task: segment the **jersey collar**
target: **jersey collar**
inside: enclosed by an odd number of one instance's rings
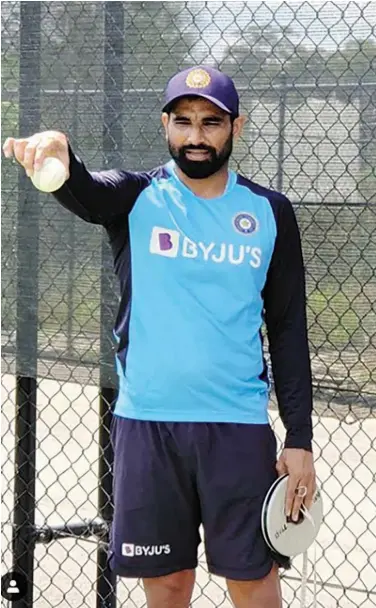
[[[199,197],[192,192],[180,179],[177,174],[176,169],[176,165],[174,160],[170,160],[165,166],[168,173],[170,175],[178,182],[179,188],[189,194],[195,198],[208,202],[221,199],[227,195],[232,189],[235,185],[237,181],[237,176],[235,172],[230,169],[227,182],[224,192],[221,196],[208,199]]]

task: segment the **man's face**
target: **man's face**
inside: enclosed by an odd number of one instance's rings
[[[209,101],[201,98],[181,98],[173,108],[170,114],[162,114],[162,121],[166,131],[166,137],[171,155],[177,165],[189,178],[198,179],[204,179],[219,171],[228,160],[232,152],[233,136],[233,125],[229,114],[225,112]]]

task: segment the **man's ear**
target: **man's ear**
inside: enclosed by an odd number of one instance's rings
[[[167,141],[168,138],[168,134],[167,130],[169,119],[169,114],[165,112],[163,112],[161,116],[161,121],[163,126],[165,130],[165,135]]]
[[[240,137],[243,131],[244,125],[247,120],[247,117],[242,115],[236,118],[233,123],[233,134],[234,138],[236,138]]]

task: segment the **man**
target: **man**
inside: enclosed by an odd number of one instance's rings
[[[240,137],[245,119],[239,115],[239,98],[232,79],[213,68],[201,66],[176,74],[168,83],[162,121],[172,161],[154,171],[135,173],[119,170],[89,172],[72,150],[64,133],[44,132],[25,139],[8,139],[3,148],[7,156],[14,155],[30,175],[51,154],[66,164],[67,181],[54,195],[61,204],[87,222],[103,224],[109,236],[121,289],[121,301],[115,328],[119,390],[111,432],[115,452],[114,475],[114,514],[109,555],[110,566],[121,577],[142,577],[149,608],[188,608],[194,583],[200,524],[204,527],[206,553],[209,572],[227,578],[228,591],[236,608],[281,608],[278,566],[285,565],[281,556],[271,554],[263,539],[260,526],[261,505],[268,489],[278,474],[290,473],[285,513],[296,521],[303,498],[295,491],[302,486],[307,489],[305,504],[309,509],[316,484],[312,453],[312,395],[305,308],[305,283],[300,238],[292,206],[284,196],[260,186],[228,169],[234,139]],[[276,464],[276,440],[268,421],[269,378],[262,350],[261,325],[265,317],[279,410],[287,432],[283,451]]]

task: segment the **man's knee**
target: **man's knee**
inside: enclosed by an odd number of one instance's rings
[[[266,605],[269,608],[282,608],[282,599],[280,581],[277,565],[274,565],[271,570],[264,578],[260,579],[245,581],[227,579],[227,587],[235,608],[264,608]]]
[[[195,580],[195,570],[183,570],[168,575],[152,578],[144,578],[143,581],[148,608],[188,608],[192,594]]]

